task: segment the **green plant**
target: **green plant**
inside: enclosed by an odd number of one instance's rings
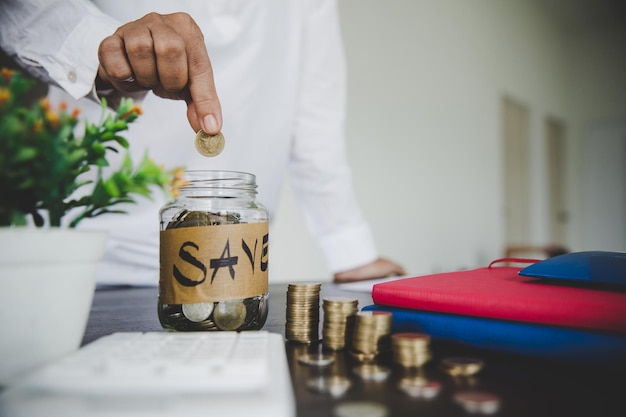
[[[34,224],[40,227],[46,225],[45,212],[50,226],[59,227],[64,216],[68,215],[68,227],[74,227],[85,218],[90,218],[109,213],[125,213],[115,206],[124,203],[135,203],[135,196],[150,197],[154,185],[167,193],[169,187],[179,181],[181,169],[167,171],[146,156],[135,166],[127,151],[121,165],[105,178],[102,168],[109,165],[107,158],[109,153],[128,149],[129,142],[120,135],[141,113],[141,108],[128,99],[123,100],[115,113],[106,112],[106,102],[102,101],[103,113],[102,121],[96,124],[85,121],[84,133],[81,138],[76,135],[79,111],[68,112],[66,105],[62,104],[56,112],[44,98],[31,104],[26,103],[25,95],[32,87],[33,81],[18,71],[2,69],[0,73],[0,226],[26,225],[28,216],[32,216]],[[97,170],[96,180],[81,179],[81,175],[93,169]],[[79,188],[91,186],[91,192],[81,193],[82,197],[72,197]]]

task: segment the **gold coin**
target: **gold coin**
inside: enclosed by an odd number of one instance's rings
[[[462,357],[450,357],[442,359],[441,365],[442,369],[452,376],[470,376],[475,374],[482,370],[484,364],[482,360],[474,358]]]
[[[225,301],[221,301],[216,304],[213,315],[215,323],[221,330],[230,331],[237,329],[245,322],[247,311],[243,301],[239,300],[229,300]]]
[[[222,133],[220,132],[215,135],[210,135],[206,133],[202,129],[197,132],[195,140],[195,146],[199,153],[203,155],[203,156],[212,157],[216,156],[220,154],[224,148],[225,141]]]

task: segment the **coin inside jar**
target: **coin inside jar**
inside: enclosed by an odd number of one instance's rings
[[[211,314],[214,308],[213,303],[195,303],[191,304],[182,304],[182,312],[187,319],[193,322],[201,322],[207,319]]]
[[[221,301],[216,304],[213,316],[214,323],[222,330],[229,331],[235,330],[241,326],[245,322],[247,311],[244,303],[240,300],[228,300],[224,301]]]
[[[195,142],[195,146],[199,153],[203,155],[203,156],[212,157],[216,156],[220,154],[224,148],[225,141],[222,133],[220,132],[215,135],[208,134],[201,129],[196,134]]]

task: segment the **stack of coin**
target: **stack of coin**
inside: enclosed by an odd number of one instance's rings
[[[396,333],[391,336],[392,352],[393,361],[398,364],[406,368],[416,367],[420,367],[431,359],[430,344],[430,336],[423,333],[415,333],[410,332],[406,333]]]
[[[340,350],[344,349],[351,339],[352,332],[354,325],[354,318],[358,310],[358,299],[345,297],[328,297],[323,299],[323,306],[324,318],[322,332],[322,341],[323,347],[332,350]]]
[[[320,297],[321,283],[302,282],[288,285],[287,294],[285,335],[287,340],[295,342],[308,344],[319,341],[319,331]]]
[[[378,355],[389,350],[390,345],[389,340],[392,324],[392,314],[388,312],[378,311],[361,311],[355,315],[355,325],[352,337],[351,353],[353,357],[362,362],[369,362],[375,360]]]

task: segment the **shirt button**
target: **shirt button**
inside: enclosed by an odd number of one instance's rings
[[[68,81],[73,84],[74,83],[77,81],[77,75],[75,71],[72,70],[68,72],[67,77]]]

